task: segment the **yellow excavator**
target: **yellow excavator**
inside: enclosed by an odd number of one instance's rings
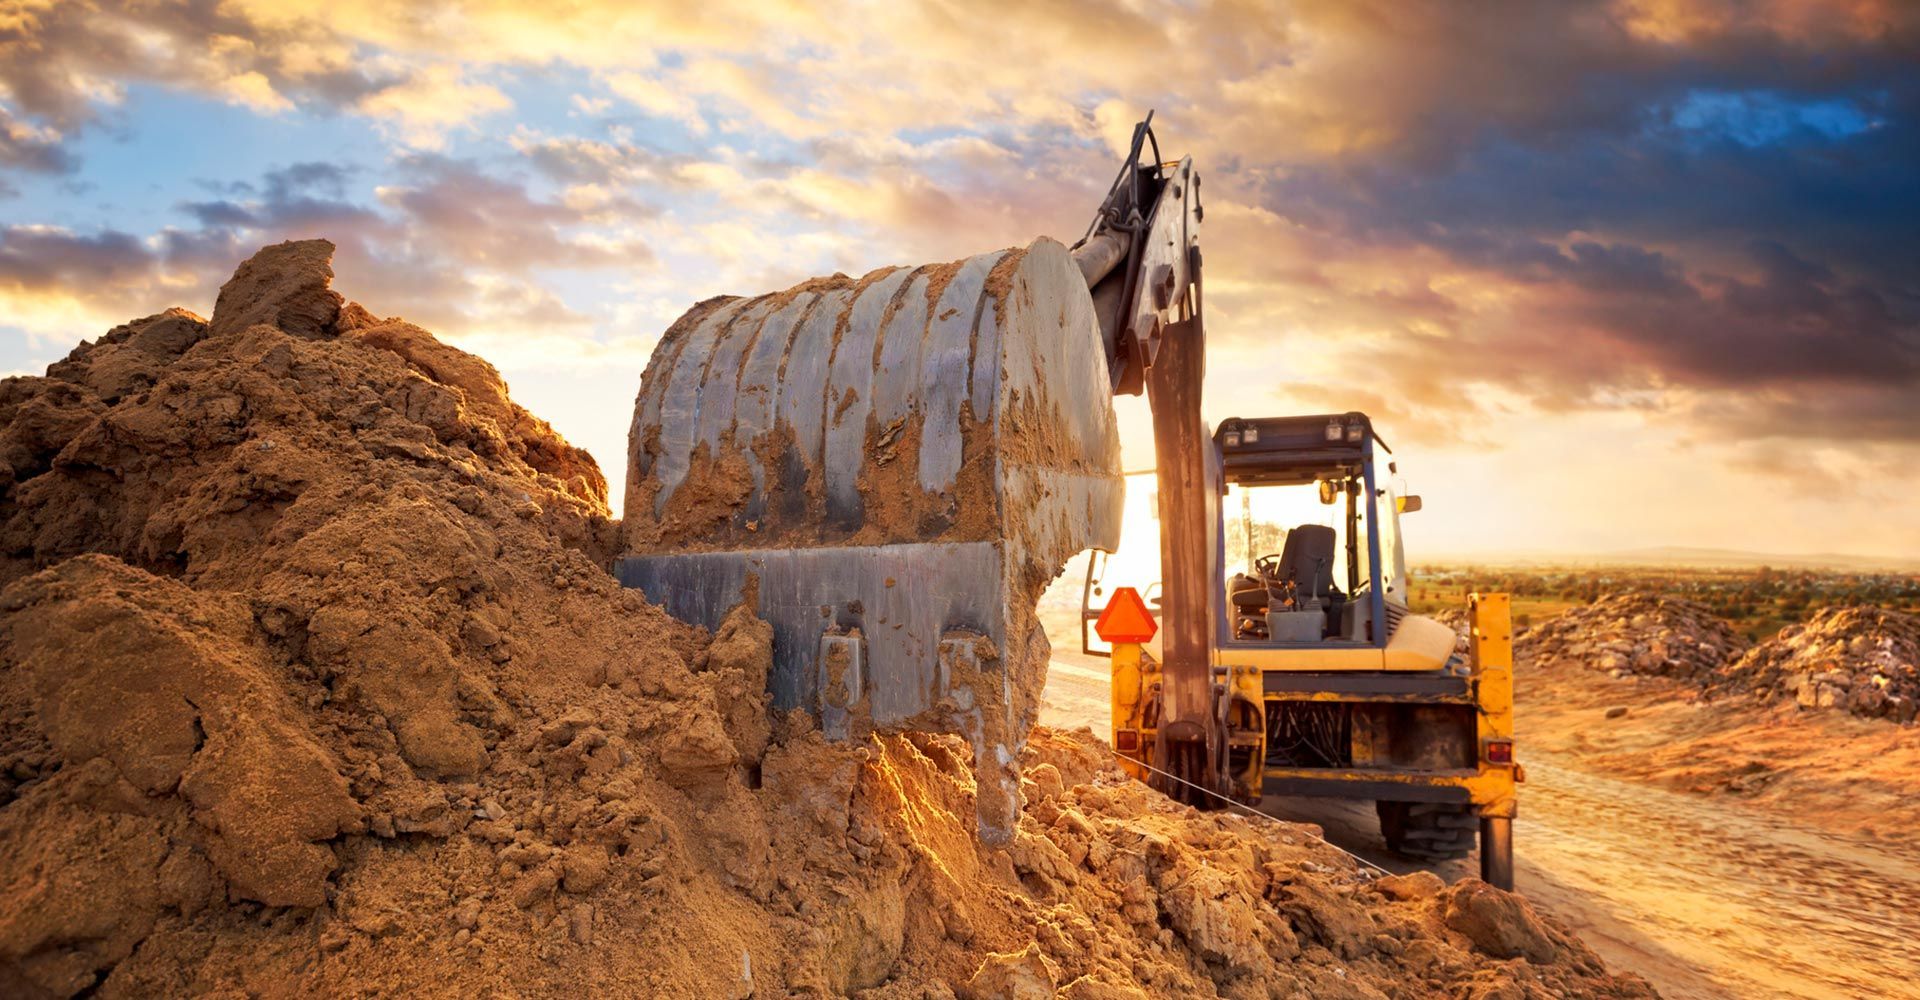
[[[1008,840],[1019,805],[1016,751],[1035,718],[1050,649],[1034,609],[1041,590],[1077,552],[1118,548],[1124,502],[1113,396],[1145,392],[1152,408],[1160,553],[1156,608],[1090,579],[1088,621],[1111,612],[1115,749],[1140,778],[1201,808],[1301,793],[1376,800],[1388,845],[1422,859],[1458,856],[1480,835],[1483,876],[1510,888],[1514,788],[1510,632],[1503,594],[1474,598],[1470,647],[1458,653],[1451,629],[1410,613],[1397,519],[1420,501],[1395,495],[1375,466],[1377,436],[1363,414],[1228,420],[1210,433],[1200,411],[1205,352],[1201,183],[1190,159],[1164,160],[1147,116],[1086,234],[1070,248],[1050,240],[948,263],[818,279],[779,293],[702,301],[666,331],[643,376],[631,430],[620,579],[680,618],[714,627],[743,599],[775,629],[771,693],[777,706],[807,710],[830,738],[853,738],[877,728],[960,732],[973,743],[982,839]],[[1231,492],[1301,487],[1344,515],[1292,527],[1276,552],[1258,553],[1248,518],[1244,571],[1228,576],[1222,501]],[[1158,643],[1132,640],[1148,618]]]
[[[1376,469],[1376,452],[1386,448],[1365,414],[1352,413],[1226,420],[1215,430],[1207,458],[1216,485],[1210,572],[1215,580],[1230,551],[1242,554],[1245,568],[1225,579],[1224,608],[1212,614],[1208,651],[1219,741],[1215,785],[1205,786],[1159,769],[1167,654],[1150,604],[1165,604],[1160,580],[1134,579],[1142,587],[1115,585],[1134,575],[1099,551],[1092,555],[1082,593],[1082,652],[1112,657],[1112,740],[1128,771],[1195,805],[1226,799],[1258,806],[1264,797],[1324,796],[1374,801],[1386,847],[1404,856],[1432,863],[1466,857],[1480,840],[1483,879],[1511,889],[1511,822],[1521,770],[1513,760],[1511,638],[1506,594],[1479,594],[1469,600],[1470,631],[1464,648],[1451,628],[1407,610],[1408,576],[1398,517],[1422,509],[1419,495],[1399,495],[1391,484],[1394,462]],[[1239,518],[1220,516],[1237,506]]]

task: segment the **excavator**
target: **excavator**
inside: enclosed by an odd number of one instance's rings
[[[1125,498],[1113,397],[1145,393],[1152,411],[1159,560],[1152,602],[1089,576],[1083,618],[1111,641],[1114,749],[1128,770],[1176,799],[1203,808],[1258,805],[1264,796],[1327,796],[1374,801],[1388,847],[1421,860],[1463,857],[1479,839],[1482,877],[1512,887],[1511,828],[1522,771],[1513,759],[1511,631],[1505,594],[1473,595],[1465,644],[1445,624],[1411,613],[1398,517],[1419,509],[1419,497],[1397,495],[1375,458],[1387,447],[1363,413],[1229,419],[1210,431],[1201,413],[1205,350],[1201,180],[1190,158],[1163,159],[1148,114],[1085,234],[1069,248],[1051,240],[947,263],[817,279],[779,293],[701,301],[664,334],[643,375],[632,422],[619,579],[681,619],[716,628],[743,601],[775,630],[770,692],[776,707],[805,711],[830,739],[855,739],[871,731],[934,730],[963,734],[973,746],[980,837],[1008,841],[1020,807],[1016,752],[1036,717],[1050,649],[1034,608],[1041,591],[1075,553],[1118,549]],[[1286,530],[1253,530],[1252,496],[1303,490],[1329,511]],[[1227,497],[1242,496],[1243,571],[1227,574]]]

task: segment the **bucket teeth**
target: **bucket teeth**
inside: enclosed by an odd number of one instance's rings
[[[875,728],[957,732],[971,740],[982,772],[981,826],[989,840],[1009,836],[1019,792],[1006,776],[1036,711],[1049,651],[1033,610],[1040,591],[1074,552],[1117,545],[1121,491],[1118,444],[1104,357],[1085,281],[1062,246],[1044,238],[1031,246],[944,264],[818,279],[774,295],[703,302],[668,329],[644,374],[632,424],[620,577],[677,616],[712,627],[744,591],[757,593],[758,613],[775,626],[773,689],[776,705],[812,711],[830,737],[851,738]]]

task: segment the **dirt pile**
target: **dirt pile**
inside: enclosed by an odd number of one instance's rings
[[[1716,688],[1757,692],[1763,700],[1790,699],[1802,708],[1837,708],[1858,716],[1912,723],[1920,700],[1920,617],[1868,606],[1822,608],[1806,623],[1784,627],[1776,637],[1758,645],[1724,667],[1712,681]]]
[[[1448,607],[1429,613],[1430,617],[1451,629],[1464,638],[1471,631],[1471,615],[1468,609],[1463,607]]]
[[[1471,882],[1449,889],[1422,877],[1373,881],[1303,827],[1191,812],[1124,778],[1089,736],[1036,731],[1019,763],[1026,809],[1006,850],[976,840],[970,749],[958,737],[894,736],[831,744],[805,718],[766,710],[771,628],[739,609],[710,631],[677,623],[612,581],[605,486],[591,460],[511,402],[493,369],[399,320],[380,320],[333,294],[322,241],[264,249],[224,288],[210,323],[177,309],[116,329],[35,378],[0,381],[0,844],[0,991],[8,996],[293,995],[1055,997],[1221,996],[1648,996],[1643,983],[1608,976],[1589,951],[1516,898]]]
[[[1515,653],[1523,662],[1574,661],[1615,676],[1657,676],[1702,683],[1750,644],[1702,603],[1630,590],[1609,595],[1589,605],[1573,608],[1517,636]]]
[[[1911,723],[1920,715],[1920,618],[1881,608],[1861,606],[1821,609],[1806,623],[1784,627],[1775,638],[1753,646],[1703,604],[1641,592],[1621,592],[1566,612],[1516,637],[1516,654],[1540,663],[1565,659],[1619,676],[1660,676],[1695,685],[1715,696],[1756,696],[1763,702],[1793,703],[1804,709],[1839,709],[1861,717]]]

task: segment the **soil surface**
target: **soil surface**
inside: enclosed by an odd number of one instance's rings
[[[1572,928],[1613,967],[1645,975],[1665,996],[1711,998],[1782,997],[1854,998],[1920,995],[1920,913],[1908,902],[1920,893],[1920,730],[1835,712],[1802,711],[1748,697],[1702,700],[1693,667],[1660,676],[1621,675],[1569,658],[1532,662],[1523,645],[1516,671],[1516,752],[1528,771],[1515,832],[1518,892]],[[1041,717],[1048,725],[1086,724],[1103,737],[1109,730],[1105,659],[1081,655],[1075,613],[1055,608],[1046,617],[1057,648]],[[1393,872],[1412,872],[1420,867],[1385,850],[1370,803],[1317,799],[1269,799],[1261,810],[1288,820],[1318,824],[1331,842]],[[1433,869],[1451,882],[1478,874],[1477,856]]]
[[[678,623],[613,581],[604,483],[592,460],[513,403],[493,368],[399,319],[381,319],[332,292],[326,242],[270,246],[236,272],[208,321],[178,309],[117,328],[37,377],[0,380],[0,896],[0,996],[51,996],[857,996],[868,1000],[1192,997],[1642,997],[1654,994],[1633,975],[1616,976],[1564,926],[1475,879],[1381,878],[1295,824],[1189,810],[1124,777],[1092,736],[1036,729],[1016,763],[1024,809],[1005,848],[974,837],[977,790],[966,742],[952,736],[896,735],[829,743],[804,716],[769,712],[765,695],[772,629],[740,609],[709,631]]]

